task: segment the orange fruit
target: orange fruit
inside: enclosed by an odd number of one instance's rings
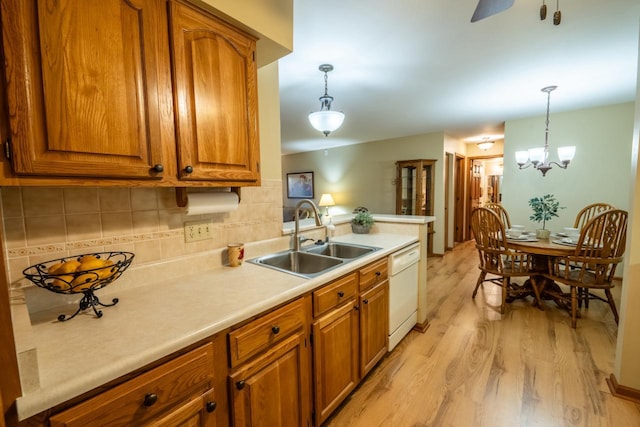
[[[101,279],[107,278],[114,274],[116,270],[113,266],[113,262],[109,260],[106,260],[105,263],[106,267],[98,271],[99,275]]]
[[[60,262],[50,266],[48,269],[48,273],[51,274],[56,274],[56,271],[65,264],[61,262]]]
[[[84,271],[96,269],[101,268],[105,266],[105,262],[102,260],[95,258],[94,259],[90,259],[80,263],[77,268],[76,271]]]
[[[85,263],[85,262],[98,260],[98,258],[96,256],[92,255],[84,255],[77,260],[81,263]]]
[[[56,274],[67,274],[75,272],[79,265],[81,264],[77,261],[75,260],[71,260],[66,262],[56,270]]]
[[[72,281],[74,280],[72,275],[62,275],[64,276],[60,276],[54,280],[53,279],[52,285],[56,288],[60,290],[66,290],[70,289]]]
[[[80,292],[84,291],[88,289],[98,280],[99,276],[94,273],[87,273],[85,274],[80,274],[73,280],[71,284],[73,292]]]

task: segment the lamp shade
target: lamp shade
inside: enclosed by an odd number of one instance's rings
[[[477,144],[478,147],[483,150],[487,150],[493,146],[494,145],[494,141],[484,141]]]
[[[534,165],[538,163],[544,163],[546,159],[545,151],[545,147],[536,147],[538,148],[533,148],[528,150],[529,154],[530,161],[535,164]]]
[[[567,146],[563,147],[559,147],[558,150],[558,157],[561,162],[570,162],[573,158],[575,156],[576,148],[575,146]]]
[[[516,151],[515,155],[517,164],[522,165],[524,165],[529,159],[529,155],[528,151],[524,150],[525,151]]]
[[[310,113],[308,117],[311,124],[315,129],[321,132],[325,133],[325,135],[336,130],[341,126],[343,122],[345,117],[344,113],[338,111],[324,110],[319,111]]]
[[[324,193],[323,195],[322,193],[320,200],[318,204],[320,206],[332,206],[336,205],[331,194],[329,193]]]

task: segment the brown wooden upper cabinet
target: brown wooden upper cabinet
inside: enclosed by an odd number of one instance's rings
[[[165,185],[185,185],[185,180],[209,181],[211,185],[259,185],[259,150],[257,132],[257,81],[254,57],[256,39],[232,27],[205,11],[173,0],[104,0],[97,2],[82,0],[61,0],[54,2],[30,0],[1,0],[5,73],[11,140],[5,151],[10,157],[12,173],[18,176],[53,177],[92,177],[121,179],[148,180]]]
[[[255,59],[255,40],[214,17],[177,2],[171,2],[171,24],[175,105],[178,143],[179,174],[182,179],[211,180],[256,181],[259,177],[256,64]]]

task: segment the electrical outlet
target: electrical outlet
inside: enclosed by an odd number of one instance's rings
[[[212,223],[206,219],[202,221],[184,222],[185,242],[190,242],[208,239],[210,239],[213,237],[212,228]]]

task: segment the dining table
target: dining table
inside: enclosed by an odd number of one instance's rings
[[[518,238],[511,238],[507,237],[507,245],[509,249],[516,250],[531,255],[532,263],[532,273],[530,277],[522,286],[526,289],[530,289],[530,294],[534,296],[534,305],[536,305],[543,310],[542,299],[552,299],[560,308],[569,309],[561,297],[563,292],[559,285],[552,280],[543,275],[549,272],[549,261],[550,257],[561,257],[570,255],[575,252],[576,245],[569,242],[565,235],[553,233],[549,238],[538,238],[531,234],[519,236]],[[524,297],[528,293],[519,291]]]

